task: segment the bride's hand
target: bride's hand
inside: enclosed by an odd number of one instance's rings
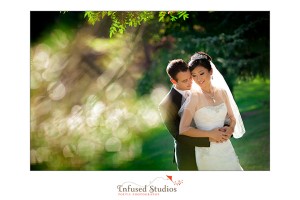
[[[215,128],[217,129],[213,129],[211,132],[211,138],[216,141],[218,142],[222,142],[226,140],[226,137],[224,136],[224,132],[220,131],[219,128]]]

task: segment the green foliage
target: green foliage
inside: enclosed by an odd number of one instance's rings
[[[181,58],[188,62],[192,54],[198,51],[204,51],[211,55],[216,66],[223,75],[232,91],[238,79],[246,80],[254,78],[258,76],[268,78],[270,70],[269,55],[270,57],[269,44],[269,16],[267,12],[263,13],[233,13],[220,12],[204,13],[192,13],[189,15],[191,20],[188,24],[173,22],[166,24],[164,33],[173,37],[175,41],[173,45],[176,48],[167,48],[163,47],[156,51],[153,57],[153,68],[145,73],[143,78],[139,82],[138,91],[140,95],[146,94],[150,92],[156,84],[163,83],[167,85],[169,81],[165,72],[165,68],[171,59]],[[201,31],[195,29],[195,26],[202,27]],[[165,13],[160,13],[162,18]],[[203,21],[197,20],[201,17]]]
[[[143,23],[149,22],[149,21],[153,20],[156,16],[156,12],[150,11],[128,12],[105,11],[86,11],[83,18],[87,18],[88,22],[89,23],[93,25],[97,22],[102,20],[106,16],[110,18],[112,22],[109,32],[110,32],[110,37],[112,37],[117,33],[123,34],[129,26],[130,27],[135,27],[139,26]],[[158,15],[159,19],[157,20],[160,22],[164,22],[164,21],[167,16],[171,17],[171,21],[175,21],[181,18],[181,19],[186,20],[189,16],[187,12],[185,11],[173,12],[169,12],[161,11]]]
[[[163,22],[164,19],[167,13],[168,12],[162,11],[160,12],[159,13],[159,22]]]
[[[188,56],[181,54],[183,52],[177,51],[172,52],[174,53],[170,53],[169,49],[165,48],[162,48],[158,53],[153,56],[153,62],[152,62],[149,70],[145,71],[143,77],[138,81],[136,90],[138,95],[142,96],[150,93],[155,85],[160,84],[167,85],[171,86],[170,80],[167,74],[166,73],[166,67],[169,61],[176,58],[185,58]]]
[[[179,11],[178,14],[178,18],[183,18],[183,20],[186,20],[188,17],[188,15],[186,11]]]
[[[84,15],[85,16],[83,17],[88,19],[88,23],[92,24],[93,25],[98,21],[100,21],[100,14],[101,14],[100,12],[86,11]],[[102,17],[103,19],[103,16]]]

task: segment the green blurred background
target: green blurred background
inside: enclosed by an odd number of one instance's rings
[[[205,51],[211,55],[216,66],[224,76],[232,91],[242,114],[247,133],[240,139],[231,139],[244,170],[255,170],[263,171],[270,170],[270,21],[270,12],[240,12],[236,11],[216,12],[186,12],[189,17],[184,19],[172,12],[163,12],[115,12],[109,16],[99,12],[92,12],[93,16],[105,16],[90,24],[86,12],[45,12],[33,11],[29,14],[31,18],[30,59],[30,162],[31,170],[176,170],[176,165],[172,163],[173,149],[173,139],[163,125],[157,108],[159,103],[170,89],[171,84],[165,70],[169,61],[176,58],[181,58],[188,61],[191,55],[198,51]],[[141,19],[142,22],[120,31],[127,19]]]

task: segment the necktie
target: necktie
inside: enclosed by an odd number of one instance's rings
[[[189,95],[189,91],[185,91],[182,99],[182,105],[188,97]]]
[[[190,91],[185,91],[185,99],[187,99],[190,94]]]

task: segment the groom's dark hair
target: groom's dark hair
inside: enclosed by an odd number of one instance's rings
[[[187,63],[184,60],[180,59],[174,59],[169,62],[167,66],[166,71],[170,78],[171,78],[177,81],[177,79],[176,75],[180,72],[185,72],[189,70],[188,67]]]

